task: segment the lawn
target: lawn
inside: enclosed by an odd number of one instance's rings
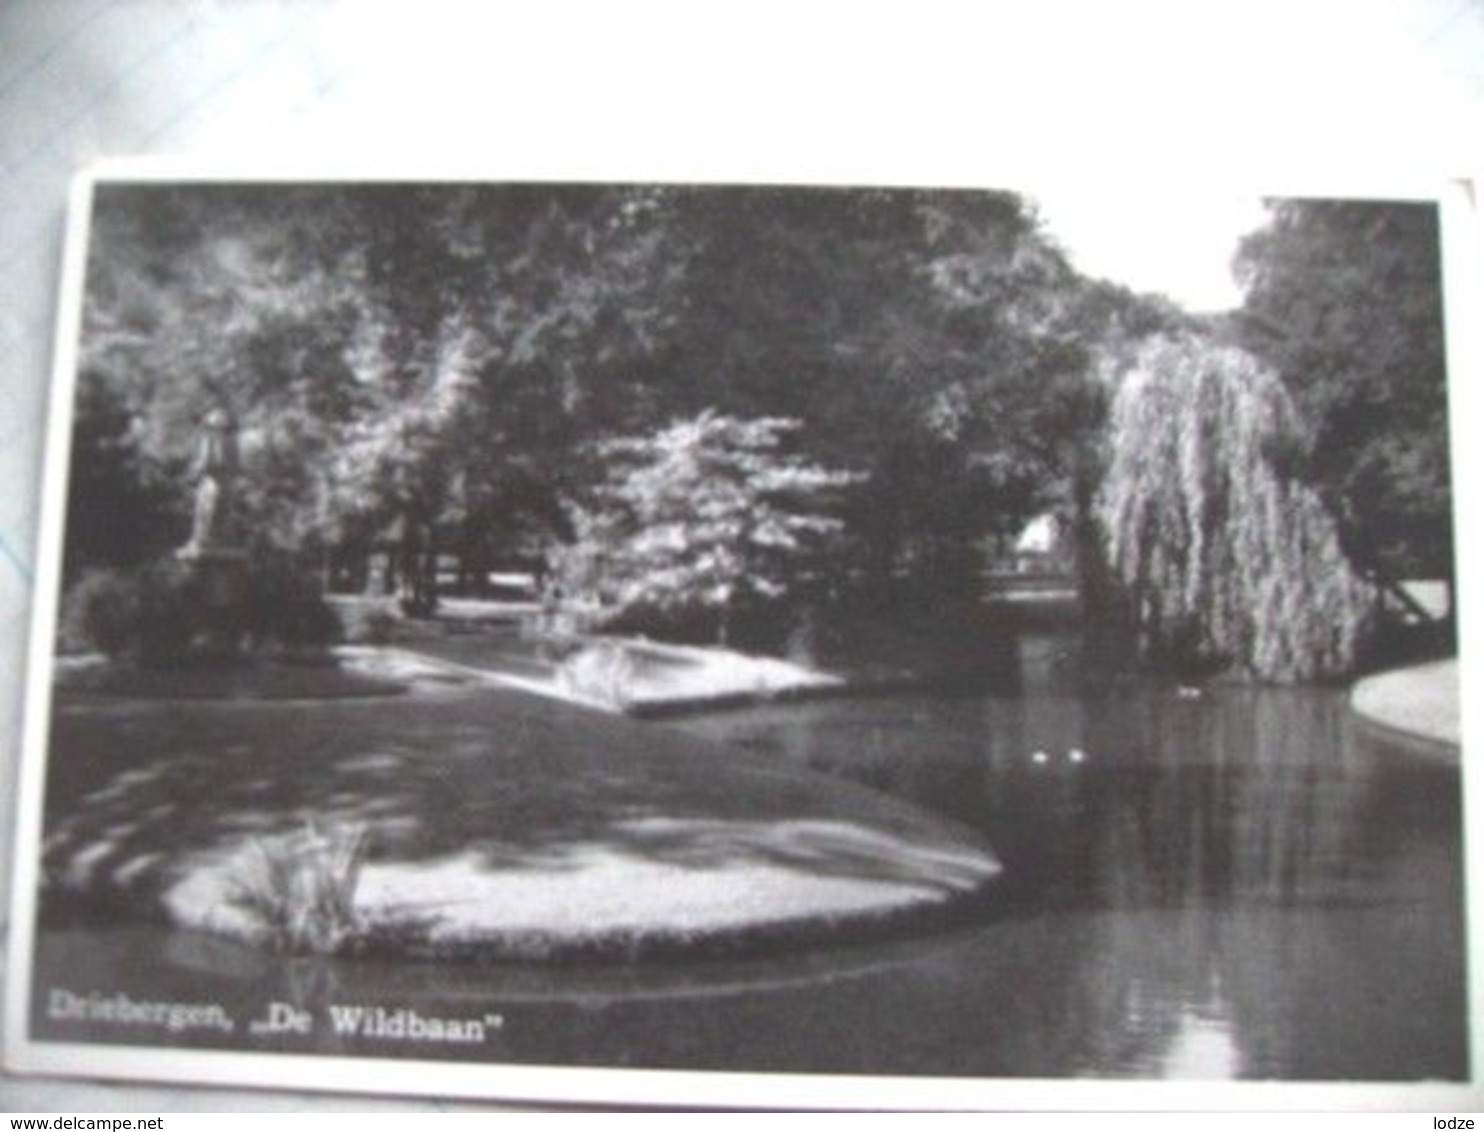
[[[837,675],[778,658],[747,654],[720,647],[689,647],[634,637],[591,636],[568,644],[560,661],[550,658],[539,642],[511,623],[472,625],[465,619],[440,617],[436,620],[404,623],[397,632],[397,644],[414,654],[492,675],[507,686],[588,706],[646,715],[740,704],[783,696],[843,690],[847,682]]]
[[[1435,753],[1457,758],[1461,734],[1461,711],[1458,663],[1455,658],[1384,672],[1359,681],[1352,690],[1352,704],[1362,716],[1396,733],[1418,737]]]
[[[374,945],[434,956],[611,956],[768,938],[795,939],[917,921],[981,894],[1000,869],[991,851],[972,833],[872,791],[768,763],[738,750],[513,691],[472,684],[461,687],[417,687],[397,697],[311,701],[121,700],[63,693],[55,707],[46,806],[46,914],[156,918],[246,938],[265,939],[261,916],[242,900],[242,874],[312,827],[325,839],[362,837],[367,854],[354,884],[354,914]]]

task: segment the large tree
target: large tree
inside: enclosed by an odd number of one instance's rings
[[[1306,470],[1340,521],[1346,549],[1358,563],[1392,577],[1420,575],[1451,578],[1453,570],[1449,461],[1438,212],[1433,204],[1325,200],[1285,200],[1272,205],[1272,223],[1243,241],[1236,264],[1246,288],[1244,344],[1276,367],[1302,413],[1308,442]]]
[[[1014,532],[1032,513],[1068,498],[1085,442],[1095,434],[1105,406],[1093,374],[1096,349],[1117,302],[1076,275],[1023,199],[1009,193],[774,188],[697,190],[680,195],[677,214],[693,252],[674,353],[678,404],[693,411],[710,404],[744,416],[783,413],[803,421],[802,443],[819,459],[866,473],[848,522],[862,552],[858,563],[876,580],[906,577],[926,596],[968,592],[975,585],[980,542],[986,534]]]
[[[365,238],[367,273],[353,366],[368,403],[348,433],[335,467],[342,511],[364,523],[393,523],[402,544],[402,572],[417,605],[431,605],[439,547],[482,562],[493,552],[492,535],[518,542],[524,534],[559,525],[559,498],[572,478],[572,456],[593,429],[620,426],[644,404],[643,360],[664,341],[670,287],[684,261],[667,244],[663,192],[638,188],[500,186],[387,190],[383,197],[362,189],[357,198],[378,220]]]
[[[243,526],[260,539],[296,552],[348,541],[393,543],[402,581],[417,604],[431,603],[438,547],[490,554],[490,534],[518,535],[524,522],[556,522],[558,487],[570,464],[561,455],[593,427],[622,423],[643,382],[608,380],[664,337],[662,296],[680,257],[663,258],[663,194],[654,190],[590,187],[390,186],[126,186],[101,193],[89,283],[84,384],[105,391],[123,427],[94,444],[86,432],[78,461],[96,465],[105,444],[126,445],[163,480],[185,486],[181,469],[204,415],[224,408],[241,437]]]
[[[786,418],[737,418],[707,411],[646,436],[611,440],[601,446],[609,474],[572,518],[578,538],[557,557],[558,576],[570,599],[594,603],[603,619],[618,621],[644,615],[683,619],[698,614],[713,619],[718,639],[725,643],[733,614],[781,602],[795,593],[808,566],[820,566],[831,539],[838,538],[843,526],[831,508],[855,476],[826,469],[789,450],[787,441],[800,425]]]
[[[1372,597],[1341,549],[1334,522],[1316,492],[1295,474],[1302,429],[1290,396],[1271,369],[1243,350],[1190,334],[1156,336],[1141,346],[1119,383],[1110,421],[1110,460],[1099,508],[1109,546],[1109,560],[1128,593],[1142,651],[1149,658],[1194,673],[1232,666],[1260,679],[1284,682],[1344,675],[1354,665],[1365,630]]]
[[[211,411],[225,412],[243,443],[243,472],[238,492],[244,529],[262,543],[292,550],[313,536],[324,512],[326,463],[358,395],[343,348],[357,317],[353,274],[323,233],[333,219],[332,200],[323,194],[284,187],[272,195],[228,186],[195,187],[128,185],[102,188],[97,203],[86,300],[79,405],[110,405],[117,428],[94,438],[80,418],[74,461],[79,474],[103,465],[107,445],[125,453],[137,479],[180,497],[189,489],[186,465],[199,440],[201,423]]]
[[[1128,295],[1080,280],[1022,199],[1009,194],[882,190],[609,186],[210,186],[114,188],[99,197],[98,241],[89,285],[87,374],[110,390],[141,465],[174,480],[208,409],[226,407],[243,436],[243,496],[251,530],[290,550],[394,542],[403,578],[421,605],[432,599],[440,549],[474,563],[566,533],[560,500],[606,474],[595,440],[644,434],[709,407],[741,419],[783,415],[800,421],[800,453],[868,477],[845,519],[876,578],[915,577],[924,593],[974,585],[978,539],[1016,529],[1033,512],[1087,490],[1094,476],[1088,454],[1105,406],[1093,373],[1103,339],[1142,307]]]

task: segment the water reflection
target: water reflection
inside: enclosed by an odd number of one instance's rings
[[[1356,734],[1343,695],[1333,691],[1222,689],[1191,696],[1171,688],[1125,683],[1105,693],[1078,697],[1028,688],[1022,699],[899,699],[783,705],[759,712],[684,721],[685,729],[904,796],[981,830],[1007,865],[1000,915],[942,965],[939,976],[950,980],[957,964],[984,981],[963,980],[964,1000],[1025,1031],[991,1056],[1000,1071],[1257,1077],[1460,1075],[1465,1067],[1459,793],[1456,768],[1414,761]],[[1007,997],[1001,979],[1020,988]]]
[[[1178,1028],[1173,1040],[1161,1059],[1157,1076],[1168,1078],[1237,1079],[1240,1075],[1240,1059],[1230,1023],[1219,1009],[1213,1013],[1190,1010],[1181,1015]]]
[[[758,1071],[914,1073],[1010,1077],[1098,1076],[1398,1080],[1462,1078],[1468,1073],[1458,769],[1414,759],[1355,733],[1341,692],[1220,689],[1194,696],[1132,681],[1088,691],[1030,665],[1022,698],[908,696],[801,703],[694,718],[665,725],[902,796],[980,830],[1007,866],[999,901],[984,920],[949,933],[729,961],[568,968],[305,960],[288,963],[220,941],[142,924],[48,930],[37,953],[37,995],[51,985],[169,1001],[220,1001],[244,1019],[276,999],[316,1012],[332,1001],[412,1005],[432,1016],[502,1012],[508,1023],[481,1052],[390,1046],[325,1031],[290,1048],[321,1053]],[[450,809],[488,784],[489,766],[471,737],[469,759],[449,781],[428,779],[409,752],[364,754],[310,784],[318,791],[355,788],[360,775],[392,775],[409,808],[447,797]],[[584,819],[524,794],[526,820],[563,827]],[[158,1035],[87,1034],[56,1025],[55,1038],[161,1043]],[[664,802],[663,776],[635,785],[634,805]],[[545,773],[594,771],[571,755]],[[694,765],[694,748],[677,740],[676,768]]]
[[[1177,903],[1193,897],[1236,894],[1273,901],[1346,898],[1366,875],[1366,862],[1382,857],[1398,826],[1369,815],[1386,765],[1353,735],[1342,697],[1324,692],[1229,691],[1191,703],[1159,688],[1088,700],[1054,697],[936,701],[926,698],[804,704],[684,721],[685,729],[905,797],[980,829],[1007,859],[1021,895],[1122,907]]]

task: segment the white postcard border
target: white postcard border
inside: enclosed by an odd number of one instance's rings
[[[700,178],[674,168],[617,169],[458,167],[419,169],[319,164],[293,159],[279,163],[152,158],[105,161],[78,175],[71,189],[45,448],[37,575],[29,640],[7,969],[4,1048],[7,1068],[19,1072],[202,1084],[531,1101],[711,1107],[1136,1109],[1477,1110],[1484,1078],[1484,978],[1480,878],[1484,876],[1484,790],[1480,768],[1463,759],[1464,831],[1472,1083],[1463,1084],[1145,1081],[771,1074],[466,1063],[40,1042],[28,1037],[41,844],[43,794],[73,407],[94,186],[104,181],[375,182],[471,181],[882,185],[1019,191],[1034,197],[1034,186],[1066,180],[1068,172],[1030,171],[1024,178],[1006,177],[1004,171],[942,169],[937,175],[903,177],[897,168],[801,175],[795,162],[784,177],[761,170],[709,170]],[[1484,577],[1481,523],[1463,504],[1484,477],[1484,447],[1470,431],[1484,419],[1484,357],[1477,328],[1484,303],[1484,235],[1475,191],[1479,170],[1451,171],[1449,176],[1370,171],[1362,175],[1319,169],[1251,181],[1263,196],[1436,200],[1442,219],[1455,530],[1459,578]],[[1484,735],[1484,706],[1477,677],[1484,640],[1484,601],[1463,584],[1458,596],[1463,735]],[[1177,183],[1229,191],[1249,187],[1188,177]]]

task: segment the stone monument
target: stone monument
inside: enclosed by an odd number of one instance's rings
[[[247,586],[246,553],[240,544],[235,512],[235,495],[238,466],[237,438],[234,423],[227,412],[217,407],[204,417],[198,448],[191,469],[195,490],[190,539],[175,554],[200,596],[203,622],[194,645],[197,649],[217,655],[231,655],[241,651]]]
[[[234,491],[238,460],[235,432],[230,418],[222,409],[213,409],[206,417],[191,473],[196,483],[191,538],[178,552],[180,559],[200,560],[222,555],[241,558],[241,551],[234,543]]]

